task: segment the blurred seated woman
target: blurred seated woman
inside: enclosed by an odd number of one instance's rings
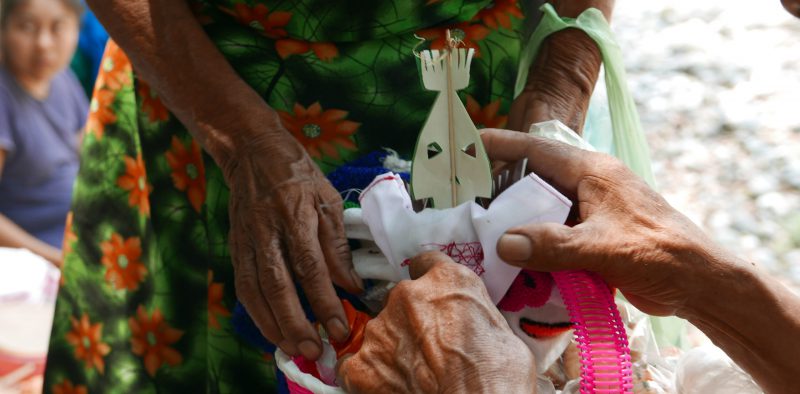
[[[79,166],[78,153],[79,138],[88,112],[88,103],[76,78],[67,68],[76,47],[82,6],[80,0],[2,0],[0,8],[0,26],[2,46],[2,63],[0,67],[0,247],[26,248],[56,264],[60,264],[61,256],[60,246],[62,241],[75,177]]]

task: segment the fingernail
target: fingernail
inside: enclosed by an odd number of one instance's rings
[[[526,236],[515,234],[505,234],[499,239],[497,246],[497,251],[500,258],[510,264],[527,262],[530,258],[532,253],[532,247],[530,239]]]
[[[353,283],[359,290],[363,291],[364,289],[363,282],[361,278],[357,273],[354,268],[351,268],[350,273]]]
[[[326,327],[329,335],[335,340],[340,342],[346,340],[349,335],[349,331],[347,327],[340,318],[332,318],[327,321]]]
[[[305,358],[309,360],[316,360],[320,354],[320,350],[316,343],[310,340],[305,340],[298,345],[298,349],[303,356]]]

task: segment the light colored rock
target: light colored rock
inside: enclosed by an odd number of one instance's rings
[[[757,209],[769,211],[779,216],[785,215],[793,211],[796,205],[789,195],[790,193],[773,191],[759,196],[756,201]]]
[[[631,88],[639,109],[643,127],[648,136],[658,184],[670,203],[706,229],[713,238],[736,253],[759,260],[800,290],[800,246],[784,224],[795,213],[800,213],[800,86],[800,23],[783,10],[779,2],[766,2],[757,6],[725,0],[618,0],[612,25],[622,49]]]

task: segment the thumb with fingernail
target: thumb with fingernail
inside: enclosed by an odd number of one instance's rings
[[[499,240],[497,246],[497,252],[501,259],[502,259],[509,264],[519,266],[524,266],[529,262],[532,251],[532,244],[530,239],[525,235],[510,233],[505,233]]]
[[[578,268],[575,263],[582,260],[578,254],[579,243],[575,241],[578,234],[574,229],[564,225],[555,223],[537,223],[517,227],[510,229],[500,237],[496,246],[499,257],[508,264],[524,268],[547,272]]]

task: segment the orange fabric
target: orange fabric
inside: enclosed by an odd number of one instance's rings
[[[347,354],[354,354],[359,350],[363,342],[366,325],[372,318],[367,314],[357,310],[346,300],[341,300],[347,317],[350,334],[347,340],[340,343],[334,341],[330,342],[336,351],[338,359]]]

